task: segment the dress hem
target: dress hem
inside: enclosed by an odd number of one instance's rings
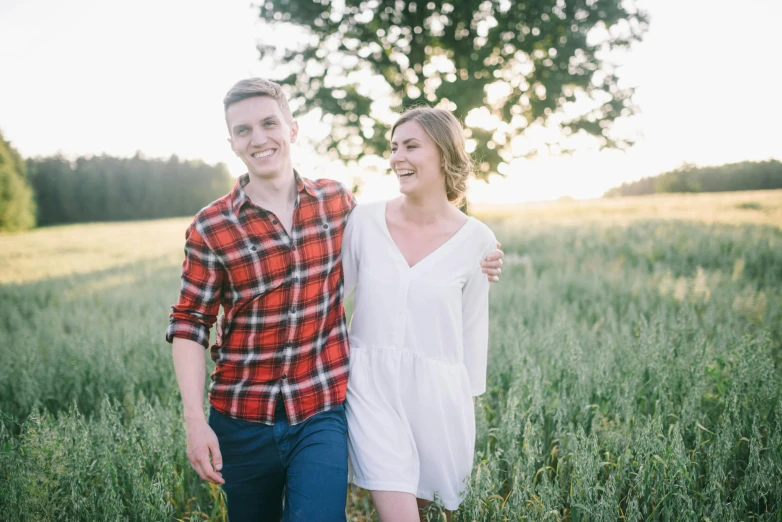
[[[351,477],[350,482],[357,486],[370,491],[387,491],[407,493],[414,495],[417,494],[416,488],[396,482],[371,481],[367,481]]]

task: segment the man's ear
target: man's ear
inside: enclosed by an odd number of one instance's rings
[[[298,126],[298,122],[294,120],[295,121],[292,121],[290,126],[291,128],[291,140],[290,138],[291,143],[295,143],[297,138],[299,129]]]

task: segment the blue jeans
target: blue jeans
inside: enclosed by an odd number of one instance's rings
[[[226,480],[223,486],[227,499],[229,522],[251,522],[280,521],[283,508],[283,489],[285,500],[283,518],[284,522],[301,521],[344,522],[347,491],[347,423],[343,404],[320,413],[296,425],[289,425],[280,400],[275,411],[275,421],[273,426],[231,418],[210,407],[209,424],[217,436],[223,460],[222,476]]]

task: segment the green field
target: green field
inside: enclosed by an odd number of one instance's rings
[[[782,191],[724,195],[661,196],[497,208],[476,207],[502,241],[507,254],[502,283],[492,288],[488,392],[477,401],[478,440],[475,466],[468,494],[454,520],[588,520],[669,521],[782,520]],[[68,226],[0,236],[0,520],[225,520],[220,490],[201,482],[187,463],[181,409],[168,345],[163,339],[169,308],[178,293],[185,218],[165,221]],[[353,521],[374,519],[366,493],[351,489],[348,510]]]

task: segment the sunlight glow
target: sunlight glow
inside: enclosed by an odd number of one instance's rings
[[[281,77],[287,68],[258,60],[257,40],[283,47],[295,45],[301,36],[282,25],[261,26],[254,11],[242,0],[172,0],[165,2],[142,0],[129,4],[83,0],[68,2],[10,0],[0,3],[0,61],[10,76],[0,83],[0,130],[24,156],[63,154],[70,156],[101,154],[131,156],[140,150],[148,157],[177,156],[226,163],[236,176],[245,170],[228,147],[221,98],[236,80],[250,76]],[[508,176],[491,176],[491,183],[474,182],[471,200],[498,202],[555,199],[565,195],[581,198],[598,197],[611,186],[678,167],[682,162],[709,165],[782,156],[778,138],[770,125],[782,119],[782,108],[772,87],[780,85],[778,72],[767,64],[776,62],[776,21],[782,18],[782,3],[774,0],[748,0],[747,9],[737,10],[705,1],[641,0],[639,7],[649,10],[652,20],[649,33],[634,51],[605,57],[615,64],[621,87],[637,86],[635,101],[642,113],[616,121],[612,133],[635,137],[638,143],[628,152],[600,150],[596,139],[577,132],[564,138],[557,124],[598,108],[606,99],[591,99],[582,92],[544,127],[521,116],[531,101],[523,95],[509,123],[501,122],[485,107],[471,110],[465,125],[490,131],[500,147],[506,140],[516,158],[501,168]],[[361,200],[397,193],[398,185],[383,158],[349,167],[314,154],[315,145],[331,130],[314,113],[300,119],[300,137],[294,149],[294,163],[305,175],[333,177],[351,185],[361,177]],[[357,81],[359,91],[382,97],[372,104],[371,113],[390,125],[398,116],[398,93],[369,73],[335,78],[339,82]],[[485,89],[489,105],[508,95],[512,87],[546,96],[540,85],[528,85],[525,77],[535,67],[532,58],[519,50],[514,69]],[[465,77],[447,55],[434,56],[421,74],[426,82],[426,92],[409,91],[423,102],[433,103],[429,95],[438,82],[429,73],[438,71],[446,82]],[[572,156],[557,157],[544,150],[536,157],[525,157],[541,146],[576,149]],[[731,107],[736,94],[748,85],[757,86],[758,95],[744,98],[741,111]],[[337,70],[349,65],[327,52],[311,70],[326,66]],[[402,32],[383,27],[389,39],[410,38]],[[549,60],[552,51],[542,48],[533,53],[536,59]],[[481,33],[498,21],[489,17],[479,23]],[[527,129],[524,137],[511,138],[510,128]],[[725,64],[737,64],[742,72],[726,73]],[[570,61],[571,70],[585,59],[583,53]],[[732,27],[733,37],[725,39],[724,27]],[[442,100],[440,105],[454,109],[453,101]],[[406,55],[393,57],[404,63]]]
[[[466,126],[480,128],[487,130],[492,130],[497,129],[502,120],[491,114],[487,107],[481,107],[480,108],[472,109],[468,114],[464,122]]]

